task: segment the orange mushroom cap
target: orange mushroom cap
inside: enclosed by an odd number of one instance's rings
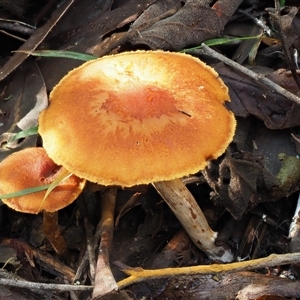
[[[229,100],[228,89],[215,71],[198,59],[186,54],[160,51],[136,51],[107,56],[88,62],[73,70],[61,80],[51,93],[49,107],[40,114],[39,123],[39,132],[43,139],[43,144],[49,156],[58,164],[80,177],[99,184],[129,186],[173,179],[197,172],[205,167],[208,161],[221,155],[233,138],[236,122],[233,114],[223,104]]]
[[[59,174],[61,167],[56,165],[48,156],[43,148],[28,148],[17,152],[13,153],[0,163],[0,194],[4,194],[13,193],[24,189],[31,188],[52,183],[53,181]],[[49,212],[53,212],[63,208],[72,203],[78,196],[81,192],[85,184],[85,180],[81,179],[74,175],[73,175],[53,189],[44,201],[43,201],[46,191],[42,191],[25,195],[18,197],[1,200],[11,208],[17,211],[36,214],[43,210]]]

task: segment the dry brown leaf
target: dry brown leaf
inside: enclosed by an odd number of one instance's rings
[[[73,2],[73,0],[69,0],[64,3],[54,12],[52,16],[45,25],[35,31],[33,35],[19,48],[19,50],[34,51],[47,35],[51,29],[52,29],[62,16],[68,9]],[[22,52],[14,53],[0,70],[0,81],[4,79],[22,63],[29,55],[29,53]]]
[[[241,153],[232,154],[228,151],[224,159],[218,167],[211,163],[204,172],[206,178],[209,184],[214,191],[212,195],[212,199],[222,203],[235,219],[240,219],[249,207],[257,205],[259,202],[268,200],[268,193],[272,187],[278,184],[278,182],[274,176],[270,174],[258,157],[253,156],[249,153]]]
[[[262,84],[258,84],[247,77],[234,71],[222,63],[218,63],[214,67],[222,78],[230,90],[231,102],[229,106],[237,117],[245,117],[252,115],[262,120],[269,129],[279,129],[288,128],[300,125],[300,106],[294,103],[288,99],[280,95],[275,93]]]
[[[166,7],[159,1],[144,12],[138,20],[131,26],[131,31],[135,30],[140,33],[137,35],[133,35],[129,38],[129,42],[133,45],[146,45],[152,49],[165,49],[177,51],[189,46],[200,45],[203,41],[220,35],[229,19],[236,10],[242,1],[235,1],[219,0],[210,8],[211,1],[203,0],[187,0],[182,8],[178,10],[174,9],[175,1],[170,1],[169,10],[174,10],[175,14],[157,21],[148,26],[152,19],[159,18],[167,12]],[[155,6],[160,6],[160,9],[156,9],[154,13]]]
[[[18,127],[18,122],[23,119],[21,127],[27,128],[33,125],[34,119],[37,121],[38,111],[47,105],[47,98],[44,81],[35,63],[34,59],[28,59],[16,73],[15,73],[6,80],[0,82],[0,88],[2,92],[0,95],[1,110],[0,119],[0,161],[13,152],[29,147],[32,147],[36,145],[36,136],[26,137],[22,142],[16,141],[6,144],[11,137],[13,133],[17,133],[21,131],[20,127]],[[26,115],[28,117],[23,120]]]
[[[171,16],[156,22],[152,25],[144,29],[143,28],[149,21],[147,13],[147,9],[141,16],[139,22],[134,23],[131,30],[139,30],[139,36],[134,36],[128,40],[133,45],[146,45],[152,49],[156,49],[181,50],[187,46],[200,45],[202,41],[219,36],[223,30],[224,26],[228,21],[229,17],[234,13],[242,1],[230,1],[224,0],[219,1],[212,7],[209,6],[211,1],[187,0],[184,6]],[[165,10],[157,10],[155,14],[148,14],[153,18],[165,13]],[[156,5],[160,5],[159,1]],[[153,7],[149,7],[149,10]]]
[[[64,17],[50,33],[45,42],[44,48],[56,50],[65,50],[89,53],[98,56],[98,46],[102,41],[104,36],[115,30],[132,22],[142,13],[141,12],[156,0],[128,0],[119,2],[118,6],[111,7],[112,0],[101,1],[98,5],[92,0],[83,1],[75,0],[74,4]],[[53,58],[49,59],[40,59],[38,63],[44,76],[46,84],[48,90],[51,90],[66,73],[72,69],[82,64],[82,61],[62,58]]]
[[[211,1],[205,0],[191,0],[183,1],[170,0],[166,1],[157,1],[146,10],[141,15],[131,27],[129,31],[115,34],[100,44],[96,52],[100,56],[105,55],[112,51],[117,49],[122,46],[130,45],[132,47],[169,50],[179,51],[189,46],[200,45],[203,41],[220,35],[223,30],[225,25],[236,10],[242,1],[219,0],[211,6]]]
[[[291,71],[285,70],[287,69],[279,69],[275,71],[266,76],[268,78],[279,85],[291,92],[299,96],[300,96],[300,92],[299,88],[296,83],[292,76]],[[298,73],[300,73],[299,70]]]

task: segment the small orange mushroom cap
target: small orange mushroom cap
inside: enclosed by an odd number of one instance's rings
[[[5,194],[17,192],[24,189],[31,188],[52,183],[55,178],[60,174],[61,167],[55,164],[48,156],[43,148],[29,148],[16,152],[10,155],[0,163],[0,194]],[[44,201],[43,201],[46,191],[42,191],[25,195],[18,197],[1,200],[11,208],[17,211],[36,214],[43,210],[49,212],[53,212],[63,208],[72,203],[78,196],[81,192],[85,184],[85,180],[81,179],[74,175],[72,175],[52,190]]]
[[[103,185],[120,185],[125,187],[159,181],[170,180],[195,173],[204,168],[208,161],[221,155],[233,138],[236,122],[233,114],[223,104],[229,100],[228,89],[215,71],[198,59],[186,54],[157,51],[136,51],[107,56],[88,62],[73,70],[61,80],[51,93],[49,107],[40,114],[39,123],[39,132],[43,139],[43,144],[49,156],[58,164],[63,166],[78,176]]]

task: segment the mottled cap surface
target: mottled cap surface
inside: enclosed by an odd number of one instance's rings
[[[43,148],[29,148],[16,152],[10,155],[0,163],[0,194],[5,194],[17,192],[28,188],[32,188],[52,183],[55,178],[60,174],[61,168],[54,163],[48,156]],[[36,214],[43,210],[50,212],[53,212],[63,208],[73,202],[81,192],[84,186],[85,181],[73,175],[53,189],[44,201],[43,201],[46,191],[42,191],[25,195],[19,197],[4,199],[1,200],[11,208],[17,211]]]
[[[49,156],[58,164],[80,177],[104,185],[130,186],[172,179],[195,173],[204,168],[208,161],[221,155],[233,138],[236,122],[234,116],[223,104],[229,100],[228,89],[215,71],[197,58],[185,54],[160,51],[136,51],[107,56],[88,62],[73,70],[61,80],[51,93],[49,107],[41,113],[39,121],[39,132],[43,139],[43,144]]]

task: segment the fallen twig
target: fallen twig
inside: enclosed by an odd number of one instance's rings
[[[53,284],[39,283],[26,281],[22,280],[8,279],[0,278],[0,285],[7,286],[23,288],[29,289],[50,290],[61,291],[65,291],[69,292],[70,291],[85,291],[92,290],[93,286],[74,285],[62,284]]]
[[[120,289],[132,284],[143,281],[151,279],[156,279],[176,276],[185,275],[203,275],[219,273],[229,273],[241,271],[244,271],[281,265],[299,263],[300,261],[300,252],[296,253],[280,254],[273,254],[267,257],[263,258],[240,262],[236,262],[228,264],[223,264],[203,265],[188,267],[174,268],[170,268],[151,270],[140,268],[132,268],[120,262],[115,263],[118,268],[123,272],[131,276],[118,282],[118,285]]]
[[[278,93],[296,103],[300,105],[300,99],[299,97],[283,88],[264,76],[265,75],[258,74],[237,63],[221,54],[209,47],[203,43],[202,42],[201,46],[204,53],[209,56],[219,60],[231,67],[246,75],[252,79],[263,84],[267,86]]]

